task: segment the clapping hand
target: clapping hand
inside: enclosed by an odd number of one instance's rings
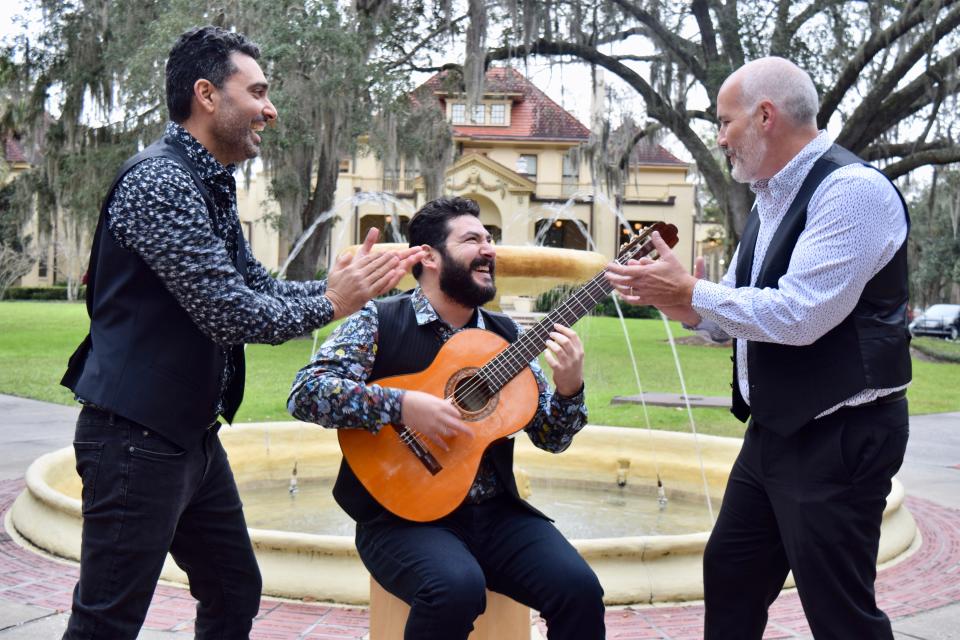
[[[392,289],[414,264],[420,261],[423,255],[422,247],[411,247],[403,250],[375,253],[371,252],[380,232],[375,228],[371,228],[356,255],[343,254],[339,257],[328,275],[326,295],[333,305],[335,319],[347,316],[357,311],[371,299]]]

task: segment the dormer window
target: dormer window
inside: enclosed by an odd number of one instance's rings
[[[468,108],[467,102],[447,102],[449,121],[455,125],[486,126],[508,126],[510,122],[509,101],[492,101],[488,99],[482,103]]]

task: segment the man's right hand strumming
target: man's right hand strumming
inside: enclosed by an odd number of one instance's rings
[[[451,400],[440,398],[424,392],[412,390],[405,390],[402,404],[402,422],[410,429],[424,436],[445,451],[449,451],[448,438],[463,436],[473,438],[473,432],[463,421],[460,413]]]

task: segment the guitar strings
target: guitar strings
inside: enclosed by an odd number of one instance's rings
[[[511,347],[516,347],[513,351],[523,351],[521,357],[516,357],[509,347],[500,353],[486,365],[480,369],[476,377],[480,380],[460,389],[461,393],[470,394],[484,386],[489,386],[491,381],[498,385],[497,391],[514,377],[537,355],[543,351],[543,346],[552,327],[555,322],[569,326],[583,315],[572,311],[567,318],[567,312],[574,302],[580,304],[579,297],[582,292],[588,294],[592,303],[590,308],[611,291],[612,287],[606,280],[602,271],[575,292],[572,296],[551,312],[539,323],[529,331],[524,333]],[[637,243],[633,248],[626,250],[615,260],[622,265],[639,254],[645,255],[653,250],[650,242]],[[590,291],[598,287],[597,298]],[[581,308],[585,311],[590,310],[580,303]],[[638,236],[638,240],[646,240],[645,236]],[[456,399],[457,389],[452,396]],[[650,248],[647,252],[642,254],[643,250]]]
[[[576,302],[586,313],[614,288],[604,277],[605,270],[599,273],[577,290],[529,331],[522,334],[517,341],[509,346],[478,370],[477,375],[466,385],[445,398],[457,400],[458,390],[461,397],[471,398],[477,395],[485,403],[491,396],[482,394],[484,386],[488,391],[498,391],[517,375],[535,357],[543,351],[549,333],[556,321],[568,327],[585,314],[577,314],[571,307]],[[656,227],[651,227],[635,238],[632,247],[628,245],[614,260],[619,264],[624,264],[631,259],[647,255],[654,251],[648,237]],[[415,442],[424,450],[430,451],[421,438],[422,434],[404,424],[400,437],[401,443],[412,449],[411,442]],[[590,298],[591,307],[584,306],[579,299],[580,294],[585,294]],[[513,347],[522,352],[519,358],[509,351]],[[590,290],[598,289],[596,299]],[[494,390],[491,381],[497,385]],[[511,365],[511,369],[506,368],[507,364]],[[570,311],[569,319],[566,312]]]
[[[460,397],[470,396],[481,392],[484,386],[495,393],[516,376],[531,360],[542,352],[549,333],[555,323],[569,326],[584,314],[578,314],[569,308],[575,302],[587,313],[606,295],[614,289],[604,277],[605,269],[582,286],[529,331],[523,333],[516,342],[510,345],[477,371],[477,375],[466,385],[445,398],[456,401],[459,392]],[[651,227],[635,239],[635,245],[624,250],[615,260],[618,264],[624,264],[631,259],[647,255],[655,250],[649,237],[655,227]],[[581,293],[587,293],[592,303],[590,307],[584,306],[578,298]],[[600,290],[596,299],[590,290],[595,287]],[[510,351],[523,351],[518,358]],[[565,315],[567,311],[571,311],[569,318]],[[494,390],[491,381],[497,386]]]

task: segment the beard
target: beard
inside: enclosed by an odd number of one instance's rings
[[[767,147],[766,143],[762,138],[757,127],[748,127],[744,132],[743,140],[735,152],[736,161],[731,167],[731,177],[736,181],[742,183],[750,183],[756,181],[762,159],[766,155]]]
[[[253,138],[254,132],[250,126],[255,122],[264,120],[262,115],[252,120],[235,108],[233,101],[225,95],[223,103],[223,110],[215,122],[212,131],[212,135],[221,149],[228,150],[232,157],[236,158],[235,162],[252,159],[258,156],[260,151],[259,145]]]
[[[442,260],[442,269],[439,280],[440,289],[448,298],[465,307],[474,308],[490,302],[496,296],[495,275],[495,261],[485,258],[479,257],[475,259],[468,265],[464,265],[451,258],[441,248]],[[489,286],[476,283],[472,275],[475,268],[487,265],[490,270],[491,282]]]

